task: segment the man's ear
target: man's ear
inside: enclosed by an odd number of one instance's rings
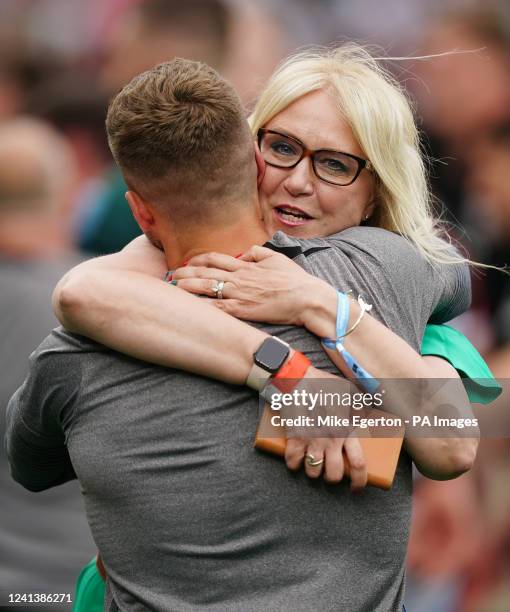
[[[257,166],[257,187],[260,188],[261,183],[264,177],[266,168],[266,164],[263,158],[258,145],[255,141],[254,145],[255,151],[255,158]]]
[[[150,206],[137,192],[130,190],[126,192],[125,197],[128,203],[132,213],[140,228],[145,234],[149,233],[154,229],[155,219]]]

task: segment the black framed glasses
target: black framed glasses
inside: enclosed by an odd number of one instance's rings
[[[302,142],[295,138],[286,134],[260,127],[257,134],[259,147],[263,158],[267,164],[279,168],[290,169],[295,167],[304,157],[310,157],[315,175],[320,179],[328,183],[339,186],[346,186],[351,184],[356,180],[363,169],[372,170],[372,165],[369,161],[349,153],[327,149],[313,150],[308,149]]]

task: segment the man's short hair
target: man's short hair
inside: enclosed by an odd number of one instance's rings
[[[256,181],[256,169],[252,140],[241,102],[233,86],[206,64],[178,58],[161,64],[137,76],[118,93],[109,106],[106,123],[109,145],[129,187],[150,202],[165,209],[175,222],[205,222],[227,216],[231,204],[242,205],[248,199]]]

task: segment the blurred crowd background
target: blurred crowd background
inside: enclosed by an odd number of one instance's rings
[[[124,200],[125,186],[108,150],[103,126],[108,99],[134,75],[159,62],[178,56],[205,60],[234,82],[249,110],[263,82],[285,55],[299,47],[352,39],[377,46],[381,55],[409,57],[463,51],[425,60],[392,61],[388,64],[412,95],[430,164],[431,185],[454,232],[472,259],[499,266],[510,264],[510,3],[506,0],[383,0],[88,0],[0,0],[0,403],[2,407],[25,376],[28,355],[54,325],[50,307],[51,290],[62,273],[80,259],[117,250],[139,233]],[[476,469],[455,481],[443,483],[417,479],[414,518],[409,554],[408,611],[413,612],[501,612],[510,610],[510,443],[505,437],[482,440]],[[2,456],[0,482],[0,594],[16,583],[37,590],[67,592],[78,569],[94,551],[83,518],[77,488],[42,494],[37,499],[10,484]],[[510,378],[510,277],[491,270],[473,275],[473,307],[454,324],[468,336],[483,355],[497,378]],[[503,400],[498,410],[507,419]]]

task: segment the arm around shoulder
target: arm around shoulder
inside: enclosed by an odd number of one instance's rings
[[[144,289],[143,285],[145,277],[165,278],[166,266],[163,252],[151,244],[144,235],[134,240],[118,253],[88,260],[71,269],[58,283],[53,294],[53,308],[58,319],[68,330],[87,335],[87,328],[99,324],[101,315],[101,305],[107,307],[109,300],[118,300],[120,287],[116,287],[116,278],[130,272],[139,273],[140,291]]]
[[[143,238],[139,238],[123,251],[117,254],[89,261],[71,270],[60,282],[54,292],[53,301],[57,317],[68,330],[90,338],[106,346],[135,358],[168,367],[172,367],[237,384],[244,384],[252,365],[253,354],[267,336],[267,334],[220,311],[201,299],[163,281],[166,267],[163,255]]]

